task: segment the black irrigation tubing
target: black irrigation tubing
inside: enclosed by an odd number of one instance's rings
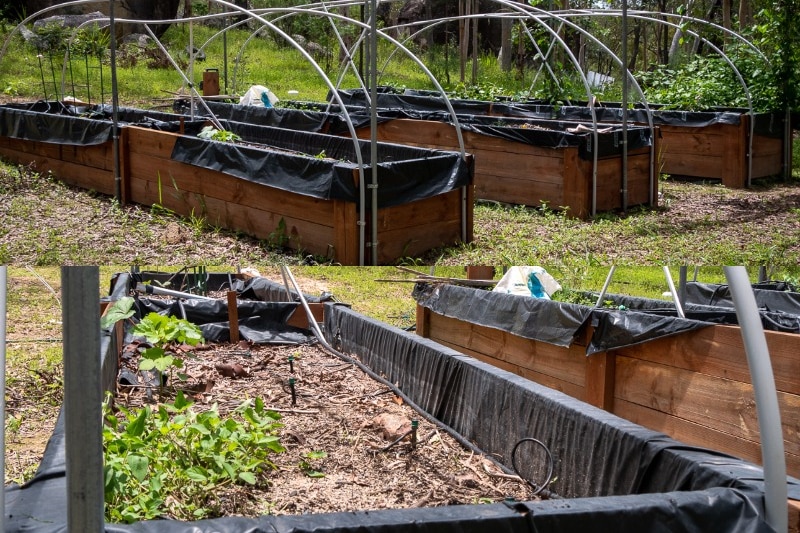
[[[558,497],[554,494],[546,489],[552,478],[554,467],[554,462],[551,451],[545,444],[537,439],[530,437],[526,437],[518,441],[512,450],[511,460],[514,471],[518,476],[526,481],[534,491],[533,494],[536,495],[541,494],[552,499]],[[542,448],[546,453],[548,461],[548,471],[544,481],[541,485],[538,485],[520,475],[516,462],[516,452],[520,445],[526,442],[533,442]]]

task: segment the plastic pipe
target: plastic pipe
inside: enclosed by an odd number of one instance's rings
[[[0,428],[5,428],[6,417],[5,392],[6,385],[5,381],[6,359],[6,329],[7,285],[7,266],[0,264]],[[5,431],[0,431],[0,471],[5,472]],[[0,531],[5,531],[5,491],[2,491],[2,495],[0,495]]]
[[[604,298],[616,267],[615,265],[612,265],[610,269],[600,294],[595,305],[595,308],[599,308],[602,306],[602,302]]]
[[[677,292],[668,266],[664,266],[663,269],[667,282],[669,289],[676,307],[677,314],[681,318],[685,318],[685,314],[680,300]]]
[[[782,533],[788,531],[786,464],[782,428],[776,388],[769,352],[759,311],[746,269],[742,266],[732,267],[725,266],[723,270],[727,279],[741,331],[754,391],[761,442],[765,489],[766,522],[777,532]]]
[[[178,298],[192,299],[213,300],[213,298],[203,296],[194,294],[177,291],[140,283],[137,283],[136,287],[136,291],[148,294],[152,294],[170,296]]]
[[[99,267],[62,267],[61,272],[63,297],[62,310],[63,337],[65,446],[66,456],[67,516],[68,531],[95,532],[104,531],[104,488],[103,473],[101,361],[100,342]]]

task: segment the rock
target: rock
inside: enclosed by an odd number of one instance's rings
[[[405,416],[386,412],[376,416],[372,420],[372,426],[381,431],[384,439],[388,441],[393,441],[408,433],[411,429],[411,420]]]

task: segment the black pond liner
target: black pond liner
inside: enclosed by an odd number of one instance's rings
[[[557,105],[550,102],[533,100],[518,102],[451,99],[451,104],[457,114],[498,115],[583,122],[592,122],[592,108],[586,103],[576,102],[571,105]],[[648,104],[654,125],[665,125],[695,127],[703,127],[715,124],[739,125],[743,115],[751,114],[749,110],[744,108],[716,108],[706,111],[683,111],[670,109],[658,104]],[[445,100],[435,92],[406,90],[402,93],[381,92],[377,96],[378,109],[399,109],[410,112],[417,111],[446,111]],[[784,132],[784,112],[756,112],[752,114],[754,121],[755,134],[782,139]],[[621,104],[612,102],[594,106],[594,116],[598,122],[620,122],[622,118]],[[364,106],[368,101],[362,89],[351,89],[337,91],[345,105]],[[628,112],[629,122],[648,124],[648,111],[640,104],[635,104]]]
[[[547,120],[543,117],[532,117],[527,118],[490,116],[479,113],[483,110],[477,106],[460,106],[455,109],[459,126],[463,130],[533,146],[556,149],[575,146],[579,148],[579,157],[586,160],[593,159],[593,133],[589,129],[575,130],[579,124],[586,125],[586,120],[579,123],[561,120]],[[343,136],[348,133],[347,123],[342,114],[335,111],[339,106],[333,106],[331,111],[326,111],[326,104],[303,104],[314,109],[267,108],[215,102],[209,104],[209,109],[219,118],[259,125],[289,127],[296,129],[310,128],[308,131],[323,131]],[[433,105],[428,107],[393,107],[381,108],[376,112],[378,124],[397,119],[425,120],[454,124],[452,116],[446,111]],[[622,130],[619,124],[598,124],[598,158],[622,154]],[[651,130],[642,126],[631,126],[627,132],[628,146],[631,150],[651,146]],[[368,127],[370,123],[370,111],[362,107],[349,107],[348,114],[355,129]],[[434,140],[421,138],[420,143]]]
[[[764,485],[762,468],[723,454],[689,446],[615,416],[567,396],[412,334],[363,316],[342,305],[330,303],[326,305],[325,331],[329,342],[389,380],[428,413],[508,466],[513,445],[524,438],[538,438],[553,452],[556,472],[550,489],[561,498],[536,502],[524,502],[281,516],[235,517],[188,522],[156,520],[126,525],[106,525],[106,532],[174,533],[345,532],[515,532],[554,531],[567,533],[667,531],[674,532],[773,532],[764,519]],[[61,415],[36,475],[27,485],[7,487],[6,531],[66,532],[66,491],[63,419]],[[109,330],[102,334],[103,372],[105,387],[113,387],[117,353]],[[111,299],[127,294],[133,280],[127,273],[117,276]],[[789,497],[800,499],[800,483],[789,478]],[[280,293],[283,288],[266,280],[263,284]]]
[[[222,121],[223,128],[240,136],[245,143],[219,142],[196,137],[208,120],[198,116],[193,120],[173,114],[124,108],[117,111],[120,126],[132,125],[173,132],[182,131],[186,133],[177,138],[171,157],[175,161],[220,172],[243,179],[298,194],[326,200],[335,199],[358,204],[360,197],[356,179],[358,154],[364,163],[364,179],[369,184],[372,178],[370,141],[359,140],[355,146],[352,139],[339,136],[231,121]],[[473,166],[457,152],[421,148],[389,143],[378,143],[376,166],[380,177],[377,198],[378,208],[396,206],[445,193],[468,185],[472,182]],[[58,102],[37,102],[32,104],[12,104],[0,106],[0,136],[18,139],[59,144],[95,145],[112,140],[111,110],[108,106],[86,107],[67,106]]]

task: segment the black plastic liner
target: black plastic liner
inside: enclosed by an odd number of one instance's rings
[[[287,325],[287,321],[296,312],[304,313],[301,304],[290,302],[263,302],[242,300],[237,303],[240,339],[259,344],[307,344],[316,342],[314,335],[308,330]],[[151,312],[183,318],[200,327],[205,340],[215,342],[230,342],[230,331],[227,301],[194,299],[178,301],[174,300],[138,299],[137,306],[139,317]]]
[[[774,282],[768,282],[760,285],[756,283],[753,287],[757,306],[766,311],[780,312],[800,316],[800,293],[786,290],[790,287]],[[728,285],[693,282],[687,282],[686,287],[686,301],[693,303],[729,307],[733,307],[733,300]]]
[[[586,350],[587,355],[641,343],[651,340],[705,327],[710,324],[701,321],[627,310],[596,308],[581,305],[450,285],[433,285],[419,284],[415,287],[414,296],[418,303],[438,314],[509,332],[522,337],[565,347],[571,345],[580,332],[590,323],[595,328]]]
[[[112,140],[113,128],[111,123],[79,117],[50,115],[46,108],[64,106],[58,103],[41,102],[32,106],[28,105],[8,104],[0,106],[0,136],[30,141],[71,145],[98,145]]]
[[[520,439],[533,437],[544,443],[555,456],[555,468],[551,491],[567,498],[704,490],[716,487],[730,487],[749,493],[763,489],[763,475],[760,467],[720,453],[680,443],[662,434],[637,425],[559,392],[437,344],[356,314],[347,308],[335,307],[326,314],[326,333],[346,353],[353,354],[374,371],[383,374],[423,409],[509,467],[513,448]],[[800,481],[788,478],[791,499],[800,498]],[[562,505],[580,513],[580,501],[571,500]],[[618,509],[620,521],[632,517],[629,509]]]
[[[683,304],[684,316],[688,318],[714,324],[738,325],[738,319],[731,300],[717,300],[717,304],[709,300],[707,304],[699,303],[694,303],[690,300],[702,300],[702,295],[698,299],[690,298]],[[673,303],[668,301],[612,294],[606,294],[603,299],[617,305],[621,305],[628,309],[644,311],[649,314],[677,317],[677,312]],[[781,311],[770,311],[766,305],[762,305],[759,311],[762,325],[765,330],[792,333],[800,333],[800,315]],[[586,293],[589,297],[598,298],[598,293]]]
[[[264,146],[250,146],[213,141],[194,137],[182,136],[177,139],[172,155],[173,160],[209,169],[295,193],[322,199],[336,199],[359,204],[359,197],[355,174],[358,168],[353,139],[332,135],[319,134],[234,122],[224,122],[226,129],[241,136],[247,143],[257,143]],[[377,169],[379,177],[378,208],[400,205],[451,191],[470,184],[474,167],[457,152],[425,149],[396,144],[379,143]],[[372,183],[372,174],[369,141],[357,141],[361,153],[366,183]]]
[[[509,466],[511,450],[519,438],[536,437],[548,446],[555,458],[554,492],[568,499],[484,505],[476,505],[252,518],[233,517],[192,522],[150,521],[127,525],[107,525],[106,532],[225,533],[296,532],[363,533],[516,532],[551,531],[570,533],[662,531],[696,533],[711,531],[759,533],[773,531],[764,521],[763,474],[759,467],[727,456],[683,444],[549,389],[404,331],[364,317],[347,308],[330,304],[326,309],[325,327],[329,340],[393,381],[415,402],[449,426]],[[23,487],[13,486],[6,488],[6,532],[66,533],[66,492],[63,415],[60,417],[36,477]],[[112,335],[104,331],[101,348],[104,364],[117,362]],[[790,477],[788,488],[791,499],[800,499],[800,484]],[[128,291],[129,281],[124,274],[114,292],[118,296]]]
[[[495,102],[471,100],[449,99],[457,114],[501,115],[586,122],[592,122],[592,108],[586,103],[556,105],[551,102],[534,100],[522,102],[499,101]],[[739,125],[743,116],[751,113],[746,108],[717,108],[707,111],[683,111],[668,109],[653,103],[649,108],[654,125],[660,124],[691,127],[703,127],[715,124]],[[388,91],[380,92],[377,97],[378,107],[408,110],[429,111],[446,111],[445,100],[434,91],[422,91],[406,90],[401,94]],[[752,114],[755,134],[779,138],[783,136],[784,115],[780,112],[758,112]],[[620,103],[604,103],[594,106],[595,118],[598,122],[620,122],[623,116]],[[337,91],[345,105],[365,106],[368,100],[362,89]],[[639,104],[628,110],[629,121],[648,125],[648,110]]]
[[[185,132],[177,140],[172,155],[173,160],[205,168],[294,193],[327,200],[334,199],[360,204],[356,173],[358,168],[354,142],[349,138],[232,121],[221,121],[225,129],[239,135],[247,144],[224,143],[195,137],[209,121],[201,117],[192,120],[173,114],[127,109],[120,109],[118,115],[120,126],[131,125],[172,132]],[[377,169],[379,177],[378,208],[395,206],[438,195],[469,185],[472,181],[473,165],[456,152],[420,148],[397,144],[379,143]],[[13,107],[0,105],[0,136],[52,143],[81,145],[100,144],[111,140],[112,132],[111,111],[107,106],[93,107],[69,107],[57,102],[42,102],[34,104],[17,104]],[[372,182],[371,151],[369,141],[358,141],[357,145],[364,164],[364,174],[367,184]],[[92,118],[84,118],[76,114],[84,114]]]
[[[549,114],[509,114],[510,118],[489,116],[495,105],[488,102],[457,100],[451,101],[461,129],[516,142],[550,148],[579,147],[579,156],[586,160],[594,158],[594,134],[590,131],[578,131],[577,126],[591,120],[591,116],[581,122],[557,121],[550,120]],[[402,94],[380,93],[378,97],[378,115],[380,122],[396,118],[406,118],[453,123],[453,119],[447,110],[443,99]],[[606,157],[622,153],[622,130],[618,124],[598,124],[599,131],[597,153],[598,157]],[[653,145],[649,127],[631,126],[626,134],[629,149],[636,149]],[[366,100],[361,90],[340,91],[346,104],[365,105]]]

